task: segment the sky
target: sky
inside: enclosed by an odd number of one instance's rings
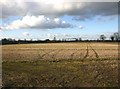
[[[15,1],[8,0],[4,0],[0,1],[0,8],[2,8],[2,13],[0,16],[0,38],[5,38],[24,39],[53,39],[55,35],[57,39],[69,38],[73,38],[92,39],[98,39],[101,34],[105,34],[105,36],[106,36],[108,40],[109,38],[113,33],[118,32],[118,3],[116,2],[80,2],[66,1],[62,0],[58,1],[52,0],[40,0],[42,1],[36,0],[31,0],[27,1],[23,0],[13,0]]]

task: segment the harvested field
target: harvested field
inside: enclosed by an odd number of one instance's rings
[[[112,44],[109,45],[101,43],[101,47],[99,43],[99,46],[98,43],[75,43],[77,44],[73,43],[57,43],[55,44],[31,44],[27,45],[29,44],[12,45],[3,46],[3,61],[28,61],[33,60],[31,61],[40,60],[46,60],[50,59],[54,60],[59,59],[73,59],[80,58],[78,59],[89,58],[118,58],[118,47],[117,43],[112,45]]]
[[[95,42],[91,43],[84,42],[82,43],[56,43],[36,44],[27,44],[7,45],[3,45],[2,47],[3,73],[3,86],[8,87],[60,87],[71,87],[69,86],[78,87],[114,87],[118,86],[118,43],[99,43]]]

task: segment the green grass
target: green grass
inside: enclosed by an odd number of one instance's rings
[[[82,61],[78,59],[74,60],[60,60],[54,61],[56,60],[50,61],[45,61],[43,60],[31,62],[30,61],[12,62],[6,61],[8,62],[3,62],[3,86],[6,87],[72,87],[94,87],[92,86],[99,87],[113,87],[117,86],[118,82],[117,69],[117,60],[109,59],[103,60],[105,59],[97,60],[92,60],[87,59],[83,61]]]

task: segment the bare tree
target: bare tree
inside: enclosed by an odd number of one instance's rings
[[[113,34],[115,40],[118,41],[120,36],[119,37],[119,33],[117,32]]]
[[[106,38],[106,37],[103,33],[101,36],[100,34],[100,39],[104,41]]]

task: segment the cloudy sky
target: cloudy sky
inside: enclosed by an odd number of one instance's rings
[[[0,16],[0,34],[2,34],[0,38],[4,38],[5,37],[9,38],[22,39],[48,39],[46,38],[52,39],[55,35],[58,39],[76,37],[81,37],[84,39],[95,39],[99,38],[99,35],[104,34],[108,37],[113,33],[118,31],[118,3],[116,2],[78,2],[68,1],[64,2],[63,0],[58,1],[52,0],[40,0],[42,1],[34,0],[29,0],[29,2],[24,0],[13,0],[15,1],[7,0],[4,0],[0,1],[0,8],[2,8],[2,13]]]

